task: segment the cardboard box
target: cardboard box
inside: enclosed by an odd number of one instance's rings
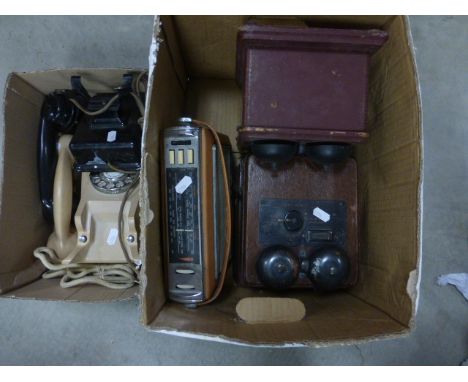
[[[371,60],[368,114],[369,140],[355,149],[358,166],[358,192],[361,209],[360,250],[360,277],[358,285],[349,291],[320,296],[305,290],[286,294],[303,302],[305,313],[300,306],[296,313],[276,312],[277,317],[296,316],[298,321],[271,324],[261,323],[266,314],[257,314],[257,323],[247,323],[240,318],[257,306],[251,303],[244,303],[240,317],[235,308],[241,298],[275,296],[266,291],[235,287],[230,275],[221,297],[215,303],[193,310],[169,301],[165,297],[161,243],[160,142],[162,129],[173,125],[179,116],[189,115],[206,121],[230,137],[232,146],[236,148],[236,128],[241,125],[242,93],[235,81],[237,29],[247,21],[248,16],[166,16],[155,19],[153,42],[150,48],[149,86],[143,133],[140,199],[140,250],[143,262],[140,290],[142,323],[151,330],[185,336],[252,345],[294,346],[357,342],[406,335],[413,329],[417,306],[420,252],[422,157],[421,119],[418,80],[407,18],[399,16],[317,17],[299,17],[314,26],[369,28],[384,28],[390,35],[388,42]],[[39,116],[44,95],[55,89],[68,87],[70,74],[81,74],[89,90],[100,91],[118,84],[125,69],[82,69],[26,73],[12,73],[7,80],[4,103],[5,141],[2,178],[0,182],[0,294],[5,297],[73,301],[105,301],[129,298],[139,291],[136,287],[122,292],[95,286],[61,289],[57,280],[40,280],[43,268],[32,256],[34,248],[44,245],[51,231],[42,218],[37,185],[36,150]],[[267,313],[271,307],[266,300],[261,304]],[[288,300],[284,307],[298,306],[295,301]]]
[[[310,25],[317,26],[367,28],[381,28],[389,32],[389,40],[371,59],[369,88],[368,125],[370,137],[366,143],[356,146],[355,155],[358,166],[358,194],[360,207],[360,276],[357,286],[345,292],[323,295],[302,291],[289,292],[286,296],[302,300],[306,310],[304,319],[294,322],[249,324],[239,318],[235,307],[241,298],[275,295],[265,291],[236,287],[230,277],[220,298],[210,305],[190,310],[165,298],[161,244],[160,163],[159,146],[162,129],[173,125],[179,116],[188,115],[208,122],[230,138],[232,146],[236,148],[236,128],[241,125],[242,93],[235,81],[237,29],[247,21],[247,16],[167,16],[157,19],[150,60],[149,101],[145,124],[142,166],[142,255],[143,261],[141,295],[142,323],[154,331],[244,344],[289,346],[348,343],[407,335],[413,327],[417,304],[420,250],[422,157],[421,115],[418,83],[408,20],[403,16],[351,17],[299,17]]]
[[[131,69],[69,69],[27,73],[11,73],[7,79],[4,102],[4,128],[5,140],[3,164],[3,175],[1,179],[0,230],[0,294],[5,297],[46,300],[84,301],[107,301],[131,298],[137,294],[138,288],[134,287],[127,290],[114,290],[90,285],[66,289],[60,288],[58,279],[46,279],[39,278],[45,269],[33,256],[33,249],[45,245],[53,227],[47,224],[43,218],[40,204],[37,168],[37,147],[41,110],[44,96],[53,90],[70,88],[70,75],[81,75],[85,87],[91,92],[109,91],[121,84],[123,74]]]

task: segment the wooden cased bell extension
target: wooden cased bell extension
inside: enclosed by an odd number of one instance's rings
[[[366,129],[368,82],[370,56],[384,44],[388,37],[387,32],[375,29],[363,30],[275,26],[250,23],[240,28],[237,41],[237,60],[236,73],[237,81],[243,89],[243,110],[242,125],[239,130],[238,145],[246,150],[251,142],[261,140],[291,140],[299,142],[331,142],[356,143],[364,141],[368,136]]]

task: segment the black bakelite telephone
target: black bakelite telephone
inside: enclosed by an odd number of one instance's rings
[[[98,172],[113,171],[117,168],[123,171],[139,171],[140,165],[141,127],[138,120],[141,116],[137,99],[132,91],[134,78],[133,74],[124,74],[123,83],[116,93],[101,93],[91,97],[82,84],[80,76],[71,76],[71,90],[57,90],[47,95],[43,104],[39,130],[38,157],[39,188],[44,218],[50,223],[53,223],[53,186],[57,157],[57,144],[60,134],[73,134],[70,148],[75,160],[74,171],[79,172],[89,171]],[[74,202],[76,206],[79,196],[75,194]],[[101,109],[106,105],[110,105],[103,113]],[[100,110],[99,114],[89,115]],[[89,113],[84,113],[83,108]]]

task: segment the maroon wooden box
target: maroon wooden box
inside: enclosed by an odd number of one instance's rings
[[[372,53],[376,52],[388,38],[387,32],[379,30],[361,30],[296,27],[281,27],[250,24],[239,29],[237,45],[237,79],[243,90],[243,126],[239,128],[238,142],[241,147],[245,147],[254,140],[271,139],[278,139],[313,142],[359,142],[367,138],[366,125],[369,59]]]

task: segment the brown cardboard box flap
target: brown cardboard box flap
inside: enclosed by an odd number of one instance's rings
[[[0,274],[0,294],[3,294],[11,290],[14,290],[23,286],[31,282],[40,278],[45,269],[40,261],[35,261],[32,265],[21,271],[2,274]]]
[[[98,285],[86,285],[70,288],[60,288],[58,279],[43,279],[41,278],[36,281],[28,284],[20,288],[10,291],[1,297],[24,299],[50,301],[86,302],[108,302],[128,299],[133,298],[137,295],[138,289],[136,286],[123,290],[119,290],[104,288]]]

